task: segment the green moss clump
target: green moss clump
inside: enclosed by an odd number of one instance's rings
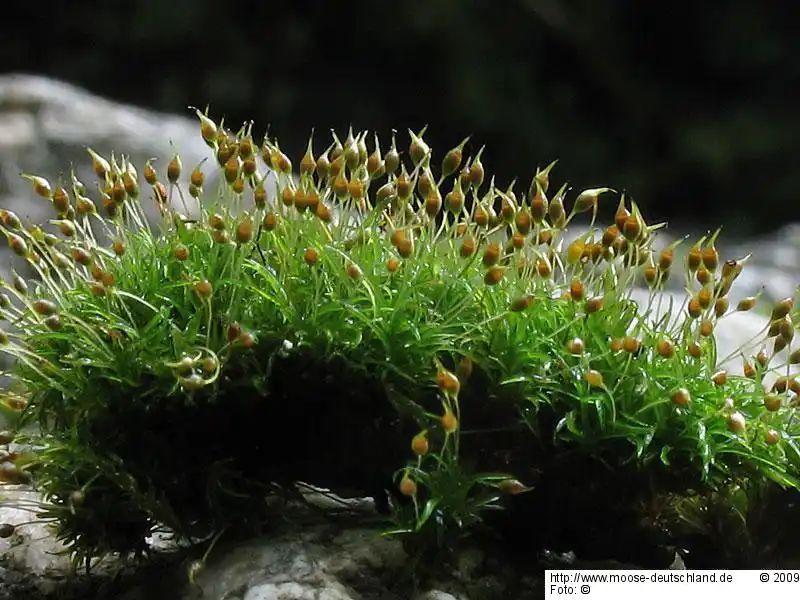
[[[587,554],[670,546],[724,547],[734,561],[763,554],[755,509],[782,504],[798,489],[797,384],[789,366],[800,361],[797,349],[782,363],[773,355],[792,346],[797,311],[791,298],[775,305],[768,333],[773,351],[756,354],[742,375],[718,372],[714,330],[730,315],[729,294],[747,259],[721,260],[713,233],[690,248],[685,264],[673,265],[676,243],[657,253],[652,246],[661,224],[649,225],[636,205],[621,197],[612,226],[596,226],[598,202],[615,192],[599,187],[568,198],[568,186],[551,187],[552,164],[536,171],[527,189],[501,188],[485,174],[480,152],[465,158],[466,139],[436,162],[421,133],[413,133],[404,161],[393,137],[387,151],[351,131],[315,157],[312,139],[296,168],[272,138],[256,145],[249,126],[234,133],[198,111],[201,133],[213,158],[187,174],[177,154],[160,174],[149,162],[142,167],[148,190],[139,190],[139,174],[127,159],[90,154],[100,187],[100,208],[73,174],[69,188],[29,175],[35,190],[56,212],[49,226],[25,226],[11,211],[0,212],[3,234],[32,274],[2,283],[0,314],[10,325],[1,346],[14,360],[13,383],[1,402],[16,423],[14,435],[31,450],[6,459],[5,481],[29,477],[47,499],[38,516],[51,520],[79,563],[112,552],[146,552],[145,538],[157,527],[198,540],[235,527],[254,528],[275,515],[267,496],[297,493],[303,481],[343,495],[373,495],[388,518],[386,534],[402,536],[418,558],[453,547],[463,535],[492,532],[531,551],[560,545]],[[680,310],[667,310],[666,279],[684,274],[688,290]],[[733,507],[739,516],[721,541],[710,535]],[[568,238],[568,228],[579,217],[591,215],[588,234]],[[651,290],[646,307],[632,301],[631,291],[642,284]],[[151,225],[142,207],[154,201],[162,219]],[[219,169],[219,184],[206,185],[208,168]],[[773,372],[782,376],[768,394],[763,386]],[[756,299],[743,299],[735,310],[751,309]]]

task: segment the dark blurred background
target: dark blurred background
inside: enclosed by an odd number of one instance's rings
[[[246,2],[242,0],[96,0],[87,2],[16,2],[0,23],[1,69],[55,76],[117,100],[189,115],[186,105],[211,106],[211,115],[236,125],[253,118],[260,133],[267,128],[299,158],[312,126],[321,132],[333,126],[345,135],[348,124],[380,132],[388,143],[390,132],[429,125],[428,139],[441,155],[466,135],[473,134],[472,152],[485,143],[484,163],[504,188],[515,175],[525,187],[537,166],[559,158],[555,181],[567,179],[577,188],[606,185],[627,191],[654,218],[669,219],[673,226],[712,227],[721,224],[745,236],[760,233],[797,218],[800,173],[800,111],[796,109],[800,79],[800,37],[784,3],[749,0],[648,2],[633,0],[350,0],[346,2]]]

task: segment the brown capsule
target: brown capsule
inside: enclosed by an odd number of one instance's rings
[[[53,314],[57,312],[57,307],[55,303],[49,300],[45,299],[39,299],[34,301],[33,306],[35,312],[42,315],[49,315]]]
[[[702,252],[702,263],[709,271],[714,272],[717,267],[719,263],[719,254],[713,244],[704,248]]]
[[[619,231],[623,232],[624,230],[625,224],[628,218],[632,215],[627,209],[624,204],[624,198],[621,198],[614,219],[616,225]]]
[[[570,297],[575,301],[579,301],[583,299],[584,295],[584,285],[579,279],[575,278],[570,282],[569,293]]]
[[[314,248],[308,248],[304,254],[304,260],[309,266],[313,266],[318,262],[319,258],[319,252]]]
[[[554,227],[559,228],[563,227],[566,221],[566,214],[563,203],[563,198],[559,195],[558,195],[550,201],[548,209],[548,214],[551,223]]]
[[[549,261],[546,257],[539,257],[536,262],[536,267],[538,275],[543,278],[548,278],[553,273],[552,267]]]
[[[530,199],[530,213],[533,221],[538,224],[541,224],[544,220],[548,213],[549,208],[549,204],[547,199],[542,192],[540,188],[537,187],[536,192]]]
[[[403,258],[408,258],[414,253],[414,248],[413,239],[407,238],[399,242],[396,248],[399,255]]]
[[[737,306],[737,310],[742,312],[750,310],[755,307],[757,300],[757,296],[752,296],[743,299],[738,302]]]
[[[200,121],[200,126],[201,136],[206,143],[208,145],[212,147],[217,142],[218,130],[216,124],[209,118],[198,110],[196,108],[196,113]]]
[[[777,444],[780,439],[780,433],[774,429],[770,428],[765,432],[764,436],[764,440],[766,444],[771,445]]]
[[[125,254],[126,248],[125,244],[122,240],[116,239],[112,244],[112,248],[114,252],[117,256],[121,256]]]
[[[525,238],[520,232],[515,232],[512,237],[511,244],[513,248],[518,250],[523,248],[525,244]]]
[[[224,166],[224,176],[227,183],[233,184],[239,176],[240,170],[240,159],[236,156],[231,156],[226,162]]]
[[[425,198],[425,212],[430,217],[436,216],[441,210],[443,203],[441,195],[437,188],[433,187]]]
[[[386,173],[390,175],[396,172],[400,165],[400,158],[397,150],[394,136],[393,135],[391,148],[386,153],[384,157],[384,162]]]
[[[466,138],[456,147],[448,151],[443,158],[441,168],[441,173],[443,177],[448,177],[454,173],[460,168],[463,157],[463,149],[469,138]]]
[[[2,523],[0,526],[0,538],[5,539],[10,538],[14,533],[16,529],[15,525],[8,523]]]
[[[612,338],[609,342],[609,348],[613,354],[621,351],[624,347],[624,342],[623,338]]]
[[[765,408],[769,411],[772,412],[778,411],[781,407],[783,403],[783,399],[780,395],[776,394],[766,394],[763,400]]]
[[[76,247],[71,250],[71,255],[74,261],[84,266],[88,266],[91,262],[91,257],[89,253],[84,249],[80,247]]]
[[[536,244],[544,244],[548,245],[551,244],[554,238],[552,230],[547,229],[545,230],[540,230],[537,237]]]
[[[697,297],[692,297],[689,302],[687,308],[687,312],[691,318],[698,318],[702,313],[702,307]]]
[[[248,216],[244,216],[237,225],[236,234],[236,239],[238,243],[247,243],[253,238],[253,224],[251,218]]]
[[[795,331],[794,326],[789,315],[785,315],[779,322],[779,335],[788,342],[791,342],[794,336]]]
[[[687,350],[690,356],[696,359],[702,358],[704,352],[702,346],[696,342],[692,342],[688,345]]]
[[[61,318],[56,314],[51,314],[44,319],[44,323],[50,330],[54,331],[58,331],[63,328],[63,324]]]
[[[196,283],[194,287],[195,291],[200,298],[206,299],[210,298],[213,292],[213,288],[211,282],[206,279]]]
[[[700,307],[704,309],[708,307],[711,303],[712,295],[712,291],[708,287],[704,287],[697,293],[697,299]]]
[[[775,303],[771,315],[771,321],[782,319],[788,315],[792,311],[794,304],[793,298],[785,298]]]
[[[346,268],[346,272],[349,278],[355,281],[361,280],[363,274],[362,270],[353,262],[348,263]]]
[[[714,330],[714,325],[712,321],[708,319],[705,319],[701,321],[699,328],[699,332],[701,336],[706,337],[711,336]]]
[[[584,377],[588,384],[592,387],[603,387],[603,377],[601,373],[597,370],[591,369],[585,373]]]
[[[240,324],[236,321],[232,321],[229,325],[227,329],[226,336],[229,343],[233,343],[238,340],[242,333]]]
[[[677,388],[671,396],[671,401],[678,406],[682,407],[687,405],[690,401],[691,397],[690,392],[685,388]]]
[[[652,264],[645,267],[644,272],[645,281],[647,282],[648,286],[653,286],[657,284],[659,280],[659,273],[656,267]]]
[[[603,303],[605,299],[603,296],[595,296],[592,298],[587,299],[583,307],[588,314],[592,314],[597,312],[603,308]]]
[[[769,363],[769,357],[766,351],[762,348],[756,355],[755,359],[759,366],[763,368],[767,367]]]
[[[311,175],[317,168],[317,162],[313,156],[312,145],[312,139],[310,138],[308,142],[306,152],[300,162],[300,171],[301,175]]]
[[[485,274],[484,281],[487,285],[492,286],[497,284],[503,279],[505,272],[504,268],[494,266],[489,268]]]
[[[792,352],[789,355],[788,359],[788,363],[793,365],[796,364],[800,364],[800,349],[797,349]]]
[[[665,339],[661,339],[657,342],[656,347],[657,352],[662,358],[671,359],[675,354],[675,350],[674,345],[671,340]]]
[[[734,412],[727,416],[727,424],[729,429],[735,433],[743,433],[746,428],[746,420],[743,414],[739,412]]]
[[[489,215],[488,211],[481,206],[477,205],[474,211],[473,219],[478,226],[483,227],[488,226],[489,222]]]
[[[611,225],[605,230],[601,239],[601,244],[605,247],[611,247],[619,236],[619,229],[615,225]]]
[[[396,196],[397,194],[396,186],[392,182],[388,182],[379,188],[376,193],[376,199],[379,203],[392,198]]]
[[[168,198],[168,193],[166,188],[162,182],[158,182],[153,186],[154,198],[157,203],[162,205],[166,203]],[[108,206],[104,204],[105,207],[108,208]]]
[[[230,243],[231,240],[230,235],[227,231],[213,230],[212,233],[212,239],[218,244],[224,245]]]
[[[53,204],[56,210],[60,214],[64,214],[69,208],[69,196],[66,190],[63,186],[58,186],[54,192],[52,198]]]
[[[691,272],[695,272],[700,266],[702,262],[702,252],[698,246],[694,246],[689,250],[687,257],[687,266]]]
[[[176,259],[183,262],[189,259],[190,251],[188,247],[182,244],[178,244],[174,250],[174,255]]]
[[[273,156],[273,163],[281,173],[287,175],[291,174],[292,168],[292,164],[289,158],[282,152],[278,150],[277,153],[277,161]]]
[[[488,244],[482,259],[483,265],[488,267],[495,265],[499,262],[502,251],[501,247],[497,242],[493,242]]]
[[[284,205],[288,207],[293,206],[295,201],[295,190],[288,186],[283,188],[281,194],[281,198]],[[346,183],[345,185],[345,197],[346,195]]]
[[[226,227],[225,220],[220,214],[216,213],[209,217],[209,225],[212,229],[220,231],[224,230]]]
[[[318,202],[315,211],[315,215],[324,223],[330,223],[332,220],[332,214],[329,207],[322,202]]]
[[[316,172],[317,176],[320,181],[325,181],[331,174],[331,170],[332,166],[331,162],[328,157],[328,152],[326,151],[317,159],[316,164]]]
[[[525,310],[531,306],[535,298],[531,295],[527,295],[515,299],[511,302],[509,310],[512,312],[521,312]]]
[[[637,353],[641,347],[641,341],[636,338],[632,336],[628,336],[623,339],[623,349],[630,354]]]
[[[785,393],[789,387],[790,377],[784,376],[779,376],[775,381],[773,385],[773,390],[779,393]]]
[[[728,379],[728,375],[727,371],[723,369],[716,372],[711,376],[711,380],[716,386],[720,386],[725,384]]]
[[[727,311],[729,306],[729,300],[725,297],[720,297],[715,301],[714,308],[715,315],[718,317],[722,317]]]
[[[566,252],[566,260],[568,264],[575,264],[581,261],[585,253],[585,243],[582,239],[578,238],[568,245]]]
[[[251,332],[246,331],[241,333],[239,337],[236,341],[239,345],[247,349],[252,348],[255,344],[256,341],[255,338]]]
[[[567,343],[566,348],[568,352],[574,355],[579,355],[585,353],[585,344],[583,340],[579,337],[575,337]]]
[[[787,340],[782,337],[776,337],[773,344],[773,355],[778,353],[785,349],[788,344]]]
[[[391,256],[386,262],[386,266],[388,271],[392,273],[396,272],[399,268],[401,264],[399,260]]]
[[[177,152],[169,163],[167,167],[167,180],[172,184],[178,183],[177,182],[180,177],[182,169],[182,165],[181,160]]]
[[[643,230],[641,220],[635,215],[629,215],[626,219],[621,230],[624,237],[631,242],[636,241],[641,235]]]
[[[445,197],[445,202],[447,210],[452,213],[457,215],[463,210],[465,203],[465,197],[459,184],[455,183],[453,188]]]
[[[695,275],[697,280],[701,285],[705,286],[709,284],[712,279],[712,273],[702,265],[696,270]]]
[[[480,157],[483,149],[481,149],[476,156],[470,167],[470,181],[473,187],[477,189],[482,185],[485,175],[485,171],[482,163]]]
[[[23,238],[16,234],[11,232],[7,233],[8,243],[13,252],[19,256],[26,256],[28,253],[28,248],[26,243]]]
[[[757,374],[756,370],[752,363],[745,359],[743,359],[743,373],[745,377],[750,378],[754,378]]]
[[[354,176],[350,180],[348,183],[348,192],[351,197],[356,200],[360,200],[364,198],[365,192],[364,186],[361,181]]]

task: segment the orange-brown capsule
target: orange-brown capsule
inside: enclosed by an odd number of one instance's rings
[[[511,302],[509,310],[512,312],[522,312],[531,306],[535,298],[531,295],[526,295],[515,299]]]
[[[536,260],[536,267],[538,275],[543,278],[549,278],[553,271],[552,267],[549,261],[546,257],[542,256]]]
[[[638,352],[641,347],[641,341],[636,338],[632,336],[626,336],[623,340],[623,349],[627,352],[631,354]]]
[[[240,170],[240,159],[236,156],[231,156],[226,162],[224,166],[224,175],[225,179],[228,184],[233,184],[239,176]]]
[[[742,299],[737,305],[737,310],[742,312],[750,310],[755,307],[757,300],[757,296],[753,296]]]
[[[702,307],[697,297],[692,297],[689,302],[687,308],[687,312],[691,318],[698,318],[702,313]]]
[[[240,175],[231,185],[231,189],[235,194],[240,195],[244,193],[245,187],[245,179]]]
[[[583,299],[584,295],[584,285],[579,279],[575,278],[570,283],[569,294],[573,301],[579,301]]]
[[[328,206],[322,202],[318,202],[315,211],[315,215],[324,223],[330,223],[332,220],[332,214]]]
[[[499,262],[502,250],[500,244],[493,242],[488,244],[482,259],[483,265],[488,267],[495,265]]]
[[[457,397],[460,391],[460,380],[454,373],[444,368],[438,368],[436,377],[437,385],[443,393],[451,397]]]
[[[769,411],[772,412],[778,411],[781,407],[783,403],[783,399],[780,395],[776,394],[766,394],[763,400],[765,408]]]
[[[411,497],[415,496],[417,491],[417,484],[409,477],[406,474],[402,479],[399,486],[400,491],[404,496]]]
[[[236,232],[236,238],[238,243],[247,243],[253,238],[253,226],[252,219],[248,216],[244,216],[237,225]]]
[[[766,351],[762,348],[757,354],[755,358],[756,362],[763,368],[768,366],[770,360],[768,355]]]
[[[754,378],[757,374],[755,367],[747,360],[743,358],[743,373],[745,377],[750,378]]]
[[[775,303],[771,315],[770,320],[773,321],[784,318],[792,311],[794,304],[793,298],[785,298]]]
[[[617,209],[615,215],[614,220],[616,225],[620,232],[624,231],[625,223],[628,218],[631,214],[627,209],[624,204],[624,198],[625,197],[621,198]]]
[[[226,228],[225,220],[220,214],[216,213],[209,217],[209,222],[208,220],[209,225],[212,229],[221,231]]]
[[[550,201],[548,209],[548,215],[551,223],[554,227],[559,228],[563,227],[566,221],[566,213],[561,195],[558,195]]]
[[[39,299],[34,301],[33,306],[35,312],[42,315],[48,315],[53,314],[57,312],[57,307],[55,303],[49,300],[45,299]]]
[[[176,259],[182,262],[188,260],[190,253],[189,248],[183,244],[178,244],[174,250],[174,255]]]
[[[463,157],[463,149],[469,138],[466,138],[456,147],[448,151],[443,158],[441,168],[441,173],[443,177],[448,177],[454,173],[460,168]]]
[[[612,338],[609,342],[609,348],[613,354],[621,351],[624,347],[624,340],[621,338]]]
[[[76,247],[71,250],[71,255],[74,261],[84,266],[88,266],[91,262],[91,256],[87,251],[80,247]]]
[[[429,450],[429,443],[425,432],[421,432],[412,438],[411,447],[413,453],[418,456],[424,456],[428,454]]]
[[[69,196],[66,190],[63,186],[58,186],[53,193],[52,199],[54,207],[59,214],[64,214],[68,209],[70,205],[69,202]]]
[[[520,232],[515,232],[512,237],[511,242],[511,247],[518,250],[523,248],[525,244],[525,238]]]
[[[453,188],[445,197],[445,202],[447,210],[452,213],[457,215],[463,210],[465,203],[465,197],[460,185],[457,181],[453,187]]]
[[[686,406],[689,402],[691,398],[690,392],[685,388],[677,388],[671,396],[671,401],[678,406]]]
[[[788,342],[792,342],[795,333],[794,326],[788,314],[785,317],[780,320],[779,325],[779,334],[781,338]]]
[[[460,254],[463,258],[467,258],[471,256],[475,253],[476,247],[476,241],[474,237],[468,236],[463,239],[460,248]]]
[[[714,330],[714,326],[712,321],[708,319],[703,319],[700,323],[699,330],[700,336],[707,337],[711,336]]]
[[[224,231],[214,230],[212,233],[212,239],[218,244],[224,245],[230,243],[230,236],[228,232]]]
[[[63,327],[63,323],[60,317],[56,314],[51,314],[44,319],[44,323],[50,330],[55,331],[60,331]]]
[[[586,300],[584,307],[585,312],[589,314],[595,313],[602,309],[604,302],[604,296],[596,296]]]
[[[727,311],[729,307],[729,300],[725,297],[720,297],[715,301],[714,308],[715,315],[718,317],[722,317]]]
[[[695,272],[700,266],[702,262],[702,253],[699,246],[693,246],[689,251],[687,257],[687,266],[691,272]]]
[[[585,344],[583,340],[579,337],[575,337],[567,343],[566,348],[568,352],[574,355],[579,355],[585,353]]]
[[[362,271],[355,263],[349,262],[346,268],[346,272],[349,278],[355,281],[357,281],[361,279],[363,275]]]
[[[28,247],[26,243],[22,237],[14,233],[10,232],[7,235],[8,243],[13,252],[19,256],[26,256],[28,253]]]
[[[452,411],[448,409],[442,416],[441,419],[442,426],[446,434],[451,434],[455,433],[458,428],[458,420],[455,415]]]
[[[714,272],[717,267],[719,263],[719,254],[712,242],[712,244],[703,249],[702,254],[702,262],[708,271]]]
[[[194,286],[195,291],[200,298],[206,299],[210,298],[213,292],[213,288],[211,282],[206,279],[196,283]]]
[[[314,265],[318,262],[319,258],[319,252],[314,248],[308,248],[304,254],[304,261],[310,266]]]
[[[477,154],[470,167],[469,179],[472,186],[477,189],[482,185],[485,177],[485,170],[481,161],[480,158],[483,148],[481,148]]]
[[[392,273],[396,272],[399,268],[401,263],[397,258],[391,257],[386,261],[386,265],[388,272]]]
[[[603,387],[603,378],[602,374],[598,371],[593,369],[586,372],[584,376],[588,384],[592,387]]]
[[[182,169],[182,165],[181,160],[177,152],[169,163],[167,167],[167,180],[172,184],[178,183],[177,182],[180,177]]]
[[[704,287],[697,293],[697,299],[699,304],[703,309],[707,308],[711,304],[712,296],[712,290],[708,287]]]
[[[774,429],[770,428],[765,432],[764,436],[764,440],[766,444],[771,445],[777,444],[780,439],[780,433]]]
[[[711,380],[716,386],[720,386],[725,384],[728,379],[728,375],[727,371],[723,369],[716,372],[711,376]]]
[[[746,421],[745,417],[741,413],[737,411],[732,413],[728,415],[727,419],[727,423],[728,427],[732,432],[737,433],[743,433],[746,428]]]
[[[636,241],[641,236],[643,229],[641,220],[635,215],[629,215],[623,224],[621,231],[624,237],[631,242]]]
[[[796,364],[800,364],[800,349],[797,349],[792,352],[789,355],[788,359],[788,363],[793,365]]]
[[[487,285],[492,286],[498,284],[503,278],[505,273],[505,269],[501,267],[494,266],[489,268],[485,274],[484,281]]]
[[[548,213],[549,207],[549,203],[540,187],[537,186],[535,192],[530,199],[530,213],[533,221],[538,224],[541,224],[544,220]]]
[[[667,339],[661,339],[657,342],[656,347],[657,353],[662,357],[667,359],[672,358],[675,354],[675,350],[673,342]]]

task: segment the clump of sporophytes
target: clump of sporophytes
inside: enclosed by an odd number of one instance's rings
[[[798,310],[790,297],[775,304],[766,333],[771,344],[745,360],[743,375],[718,371],[714,332],[730,313],[752,309],[759,298],[731,299],[731,291],[748,258],[722,260],[715,246],[719,231],[699,239],[680,266],[673,264],[678,241],[657,252],[653,243],[662,224],[648,224],[637,205],[621,195],[612,225],[596,225],[600,199],[616,192],[606,187],[584,190],[569,200],[569,186],[551,187],[552,164],[537,169],[527,187],[501,186],[484,172],[483,148],[466,157],[467,137],[437,161],[422,132],[409,131],[410,144],[402,156],[394,134],[387,148],[352,129],[315,155],[313,135],[302,158],[295,165],[272,137],[256,143],[250,123],[234,132],[197,110],[201,134],[212,155],[187,172],[177,151],[161,173],[150,160],[138,170],[127,158],[89,153],[97,179],[97,194],[72,173],[66,183],[26,174],[38,196],[52,205],[55,217],[46,224],[26,226],[12,211],[0,210],[0,230],[30,273],[1,282],[0,316],[9,323],[0,347],[14,359],[13,384],[0,403],[16,423],[20,439],[37,449],[3,460],[5,481],[31,477],[48,501],[40,516],[54,521],[77,557],[85,562],[109,552],[142,551],[145,537],[159,524],[184,532],[204,517],[181,515],[181,494],[164,491],[173,473],[158,473],[160,460],[142,465],[114,450],[115,436],[124,437],[127,410],[180,409],[185,415],[235,389],[243,397],[269,397],[264,381],[274,358],[305,350],[323,359],[337,357],[385,388],[397,412],[415,421],[421,432],[412,440],[413,460],[398,472],[396,486],[411,505],[395,505],[398,532],[430,534],[427,525],[465,529],[502,495],[531,490],[498,462],[489,475],[476,475],[460,465],[463,454],[480,455],[481,444],[499,445],[497,455],[515,451],[474,425],[468,445],[460,449],[462,418],[488,409],[480,404],[459,407],[458,398],[473,368],[518,411],[514,422],[505,424],[595,452],[600,444],[628,440],[632,458],[646,466],[684,470],[707,486],[733,485],[748,477],[798,488],[797,402],[800,386],[790,366],[800,363],[800,350],[793,347]],[[208,487],[232,498],[245,497],[233,447],[217,462],[236,475]],[[677,310],[663,287],[678,270],[685,276],[687,294]],[[219,509],[214,493],[207,500],[216,529],[239,516]],[[555,431],[541,431],[536,415],[545,406],[560,416]],[[588,232],[570,239],[569,227],[580,215],[591,215]],[[651,291],[645,307],[631,300],[630,291],[643,284]],[[143,203],[153,201],[162,219],[149,223]],[[425,404],[437,392],[442,402],[440,414]],[[238,400],[228,397],[226,411],[235,412]],[[435,451],[429,446],[428,431],[437,433]],[[763,385],[776,372],[780,376],[768,390]],[[378,465],[391,476],[398,464]],[[220,176],[207,185],[211,168]]]

